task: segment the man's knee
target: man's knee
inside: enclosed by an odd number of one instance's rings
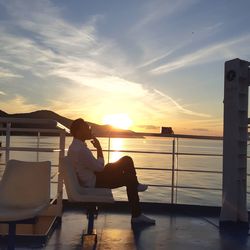
[[[124,156],[120,159],[127,164],[132,165],[130,164],[134,164],[133,161],[133,159],[129,156]]]

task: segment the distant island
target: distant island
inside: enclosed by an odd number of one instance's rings
[[[54,120],[66,127],[69,128],[73,120],[70,119],[66,117],[60,115],[52,111],[48,110],[40,110],[28,113],[21,113],[9,114],[1,110],[0,111],[0,117],[19,118],[23,118],[44,119],[49,119]],[[130,130],[126,130],[115,128],[110,125],[100,125],[90,122],[86,121],[91,127],[94,134],[98,137],[142,137],[135,132]],[[21,124],[13,124],[12,127],[19,128],[27,127],[30,128],[53,128],[50,126],[41,125],[33,124],[25,125]],[[25,135],[25,133],[21,132],[23,133],[18,132],[20,133],[14,133],[12,134]]]

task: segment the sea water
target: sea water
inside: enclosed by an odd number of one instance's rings
[[[145,137],[143,138],[99,138],[104,150],[111,150],[117,152],[104,152],[105,162],[114,162],[124,155],[128,155],[132,157],[137,169],[137,175],[140,182],[151,185],[147,191],[140,194],[140,200],[148,202],[170,203],[172,201],[179,204],[191,204],[215,206],[221,206],[222,191],[213,189],[221,189],[222,185],[222,174],[216,172],[222,172],[222,140],[182,139],[175,140],[175,152],[178,152],[178,156],[172,157],[173,145],[173,138],[167,138]],[[59,151],[51,152],[40,152],[10,151],[10,159],[16,159],[30,161],[36,161],[51,160],[53,166],[52,171],[53,173],[57,172],[58,168]],[[29,136],[11,136],[11,147],[27,147],[38,148],[38,141],[37,137]],[[39,140],[39,148],[59,148],[59,137],[53,137],[41,136]],[[125,187],[113,190],[114,195],[116,200],[127,200]],[[71,136],[66,138],[65,154],[67,154],[67,149],[72,140]],[[56,194],[57,184],[52,183],[52,195]],[[0,158],[1,163],[5,163],[5,151]],[[4,165],[0,165],[0,179],[4,170]],[[250,194],[248,194],[247,200],[248,204],[248,209],[250,209]],[[250,192],[250,178],[248,177],[248,193]],[[173,166],[176,171],[174,173],[174,178],[172,178],[172,170]],[[2,136],[1,141],[5,146],[5,137]],[[248,174],[250,173],[250,163],[248,159]],[[200,172],[198,171],[214,171],[217,173]],[[176,188],[172,189],[172,179]],[[92,145],[88,142],[88,146],[93,149]],[[57,181],[57,176],[53,180],[53,183]],[[97,154],[94,150],[92,154]],[[250,156],[250,148],[248,154]]]

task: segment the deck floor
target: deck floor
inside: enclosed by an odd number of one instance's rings
[[[156,219],[156,225],[152,226],[141,227],[132,228],[130,222],[130,213],[113,211],[101,211],[95,223],[95,227],[98,235],[98,241],[96,249],[102,250],[106,249],[123,250],[155,250],[167,249],[176,250],[241,250],[250,250],[250,235],[244,235],[221,234],[218,225],[219,219],[216,217],[194,216],[186,214],[174,213],[163,213],[159,214],[151,213],[146,213],[151,217]],[[15,249],[71,250],[78,250],[83,249],[81,241],[81,235],[83,230],[86,226],[87,222],[85,213],[79,209],[69,209],[64,212],[61,225],[57,226],[47,243],[45,247],[37,247],[33,245],[23,247],[19,246]],[[5,249],[4,245],[0,247],[1,250]]]

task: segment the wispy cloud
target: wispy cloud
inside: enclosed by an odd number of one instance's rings
[[[155,89],[154,88],[154,92],[170,101],[177,109],[178,110],[183,113],[187,115],[197,116],[202,117],[211,117],[210,115],[202,113],[196,112],[186,109],[179,104],[179,103],[169,96],[163,93],[162,92]]]
[[[166,0],[168,1],[162,0],[159,0],[155,1],[150,1],[142,8],[143,18],[141,18],[138,22],[132,29],[132,31],[136,32],[137,31],[144,28],[146,26],[160,20],[160,19],[168,17],[174,14],[179,13],[184,10],[191,7],[194,4],[198,2],[198,0],[192,0],[188,1],[182,0]]]
[[[155,63],[161,60],[161,59],[165,59],[174,52],[175,49],[172,49],[168,51],[159,56],[153,58],[145,62],[137,67],[137,69],[140,68],[146,67]]]
[[[247,45],[246,44],[250,42],[250,34],[241,37],[232,39],[227,41],[220,42],[214,45],[206,47],[192,53],[186,55],[179,58],[174,61],[166,63],[151,70],[151,74],[164,74],[182,68],[199,64],[206,63],[218,60],[229,59],[235,56],[237,57],[234,46],[236,45],[240,47],[241,44]],[[244,57],[244,52],[237,49],[238,55],[239,56],[242,54]],[[243,46],[243,48],[248,48],[245,46]]]
[[[213,33],[218,31],[223,27],[224,23],[222,22],[218,22],[211,25],[207,26],[206,25],[203,29],[203,31],[207,32],[211,32]]]
[[[7,69],[5,69],[1,67],[0,68],[0,78],[18,78],[22,77],[21,75],[17,74],[14,73]]]
[[[0,90],[0,95],[7,95],[5,92],[1,91]]]
[[[23,7],[19,1],[16,1],[12,4],[6,5],[15,22],[14,28],[21,28],[33,34],[31,37],[16,36],[7,30],[2,30],[3,36],[0,37],[0,43],[6,52],[1,52],[2,60],[1,62],[14,68],[20,70],[31,70],[32,74],[42,78],[53,76],[68,79],[75,83],[107,92],[126,95],[133,97],[144,96],[149,92],[142,84],[123,79],[115,69],[115,61],[110,68],[110,63],[113,59],[110,53],[110,49],[114,50],[115,43],[111,49],[112,41],[103,39],[99,40],[95,25],[99,17],[95,16],[91,18],[79,28],[77,28],[66,22],[61,18],[59,10],[52,5],[49,1],[34,2],[30,1],[33,10],[33,14],[28,15],[29,10]],[[110,62],[103,61],[103,58],[110,58]],[[10,27],[14,24],[10,21]],[[118,57],[123,58],[122,53]]]

